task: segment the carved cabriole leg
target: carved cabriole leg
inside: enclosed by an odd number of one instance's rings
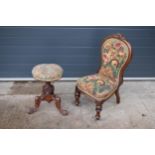
[[[66,110],[62,109],[61,104],[61,98],[56,95],[54,95],[54,99],[56,107],[61,114],[64,115],[68,115],[68,112]]]
[[[115,91],[116,101],[116,103],[119,104],[120,102],[120,101],[119,88]]]
[[[77,86],[75,88],[75,104],[78,106],[80,103],[80,99],[81,93]]]
[[[39,108],[41,103],[41,96],[36,96],[35,99],[35,107],[30,109],[28,113],[29,114],[31,114],[38,111]]]
[[[97,121],[98,120],[100,119],[100,113],[102,110],[102,106],[103,102],[99,101],[96,101],[96,117],[95,115]]]
[[[41,97],[40,96],[36,96],[35,99],[35,107],[37,110],[40,106],[41,101]]]

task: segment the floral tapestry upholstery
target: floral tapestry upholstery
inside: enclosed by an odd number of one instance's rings
[[[109,96],[116,90],[119,83],[119,74],[121,70],[121,69],[127,60],[129,54],[129,50],[130,46],[127,41],[122,41],[116,38],[108,38],[103,44],[101,50],[102,63],[100,69],[98,73],[94,75],[86,76],[82,78],[77,81],[77,85],[80,90],[91,96],[97,100],[103,100],[107,98]]]
[[[35,66],[32,71],[32,73],[33,77],[37,80],[44,81],[48,81],[50,82],[58,80],[62,77],[63,71],[63,70],[59,65],[55,64],[40,64],[36,66]]]
[[[102,100],[103,98],[107,98],[113,91],[116,87],[116,83],[109,78],[105,76],[104,77],[98,74],[93,74],[95,75],[91,75],[80,78],[77,82],[77,85],[79,89],[83,91],[90,96],[96,99],[97,100]]]
[[[129,49],[126,43],[118,39],[112,38],[105,41],[102,47],[102,64],[101,68],[99,72],[99,74],[107,76],[113,80],[116,80],[118,77],[119,73],[121,69],[125,63],[128,57],[129,51]]]

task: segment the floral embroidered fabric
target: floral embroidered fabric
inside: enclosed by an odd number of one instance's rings
[[[32,73],[33,77],[37,80],[44,81],[48,81],[50,82],[58,80],[62,77],[63,71],[63,70],[59,65],[55,64],[40,64],[36,66],[35,66],[32,71]]]
[[[99,74],[107,76],[112,79],[114,80],[119,77],[118,76],[121,69],[125,63],[128,57],[128,49],[129,51],[127,44],[122,41],[118,39],[112,38],[104,42],[102,50],[102,64],[101,68],[99,72]]]
[[[116,82],[113,81],[109,78],[105,76],[104,77],[98,74],[93,74],[95,75],[91,75],[80,78],[77,82],[77,85],[79,89],[83,91],[90,96],[91,96],[97,100],[102,100],[104,98],[108,97],[109,93],[113,91],[116,87]]]
[[[98,74],[87,76],[84,77],[78,80],[77,83],[78,88],[90,96],[91,96],[97,100],[102,100],[108,97],[111,93],[115,91],[119,83],[119,74],[128,57],[128,54],[130,45],[128,49],[128,43],[115,38],[109,38],[103,43],[102,48],[101,54],[102,58],[102,62],[101,67]]]

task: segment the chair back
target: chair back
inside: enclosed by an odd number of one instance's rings
[[[112,35],[107,37],[103,42],[101,48],[101,67],[99,71],[99,73],[101,76],[105,76],[109,78],[114,82],[119,80],[119,79],[123,80],[123,78],[124,72],[131,60],[132,54],[132,49],[130,43],[120,34],[115,34],[117,35]]]

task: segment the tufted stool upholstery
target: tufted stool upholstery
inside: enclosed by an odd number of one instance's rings
[[[50,103],[52,101],[54,101],[56,106],[56,107],[62,115],[67,115],[68,113],[67,111],[62,109],[61,106],[61,98],[54,93],[54,85],[50,83],[52,83],[60,79],[62,79],[61,78],[63,74],[63,70],[59,65],[55,64],[38,64],[40,65],[36,65],[32,70],[32,74],[34,78],[34,79],[45,82],[45,85],[43,86],[42,93],[41,95],[36,97],[35,100],[35,107],[32,109],[30,109],[29,114],[31,114],[37,111],[40,105],[41,101],[45,100],[46,101]]]

